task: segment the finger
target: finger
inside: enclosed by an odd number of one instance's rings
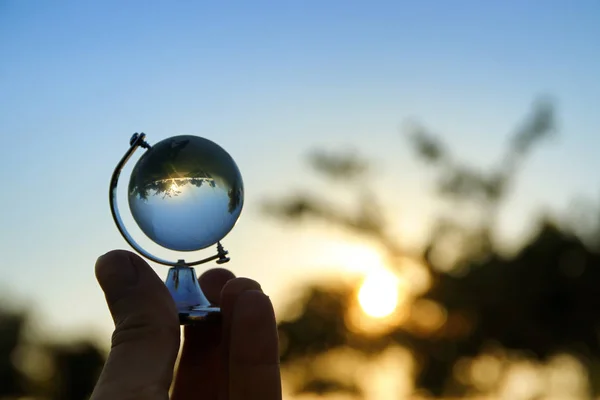
[[[231,323],[233,306],[239,294],[247,290],[260,290],[260,286],[257,282],[244,278],[234,278],[225,282],[221,290],[220,299],[216,303],[221,306],[222,318],[222,323],[216,326],[212,325],[189,326],[185,328],[185,339],[172,398],[174,400],[184,400],[201,394],[203,400],[227,399],[228,383],[228,346],[223,346],[222,343],[229,343],[228,327]],[[218,285],[226,280],[224,273],[219,272],[217,276],[210,272],[206,272],[199,280],[203,291],[212,283]],[[209,300],[214,301],[210,298],[212,290],[207,289]]]
[[[179,327],[178,316],[174,302],[165,285],[145,261],[135,254],[125,251],[112,251],[99,258],[96,264],[96,277],[105,294],[106,300],[115,324],[115,330],[113,334],[111,351],[92,396],[90,400],[108,400],[142,398],[150,400],[163,400],[167,398],[179,345]]]
[[[246,278],[236,278],[225,285],[221,293],[221,299],[220,303],[222,315],[221,354],[221,360],[219,374],[219,400],[226,400],[230,399],[230,391],[229,387],[230,377],[230,370],[229,366],[230,354],[230,346],[232,326],[235,306],[238,302],[238,298],[244,293],[250,291],[262,291],[260,284],[253,280]]]
[[[220,302],[221,291],[227,282],[235,278],[235,275],[229,270],[221,268],[216,268],[207,271],[200,276],[199,281],[201,289],[209,301],[213,304],[218,305]]]
[[[273,308],[270,299],[260,291],[246,291],[238,296],[233,313],[229,351],[229,400],[281,400],[282,394],[279,361],[278,339],[276,322]]]
[[[218,377],[221,359],[219,349],[221,338],[221,324],[206,323],[195,326],[185,326],[184,331],[184,343],[171,400],[188,399],[194,396],[201,395],[203,400],[217,399],[218,391]],[[234,278],[234,274],[225,269],[213,269],[202,274],[199,280],[202,291],[212,304],[218,305],[221,291],[226,282]]]

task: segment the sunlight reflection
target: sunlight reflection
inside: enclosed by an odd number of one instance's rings
[[[561,354],[553,357],[546,362],[533,359],[521,352],[509,352],[500,348],[494,348],[474,358],[464,358],[458,361],[454,367],[454,376],[460,383],[472,388],[477,393],[488,393],[487,399],[510,400],[526,400],[542,398],[546,400],[576,400],[589,398],[589,389],[587,373],[582,363],[573,356]]]
[[[319,356],[311,361],[310,371],[325,379],[333,379],[342,382],[355,382],[363,393],[331,393],[309,394],[297,393],[292,396],[293,389],[289,385],[306,373],[299,370],[289,372],[285,375],[284,384],[285,399],[302,400],[344,400],[348,399],[379,400],[396,400],[400,398],[407,398],[414,390],[413,380],[414,368],[411,352],[399,347],[392,347],[383,353],[375,357],[369,356],[348,349],[336,350]]]
[[[416,333],[426,334],[430,334],[440,329],[447,322],[447,313],[444,307],[433,301],[425,299],[419,299],[412,304],[410,312],[410,317],[407,328]]]
[[[589,392],[588,378],[588,374],[586,369],[582,363],[574,357],[566,354],[562,354],[556,356],[551,359],[547,367],[546,372],[547,385],[548,389],[547,392],[553,395],[552,399],[558,399],[562,396],[566,397],[569,396],[585,398]]]

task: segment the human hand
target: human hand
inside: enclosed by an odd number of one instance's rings
[[[237,278],[229,271],[222,269],[209,270],[199,278],[201,288],[209,300],[222,308],[222,322],[202,326],[185,326],[184,331],[184,342],[176,378],[172,386],[173,372],[180,344],[180,327],[175,303],[163,282],[142,258],[128,251],[112,251],[97,259],[96,276],[105,294],[106,300],[115,324],[110,354],[90,400],[127,400],[131,399],[164,400],[169,398],[169,391],[172,385],[171,400],[281,400],[281,395],[277,330],[272,304],[257,282],[244,278]]]

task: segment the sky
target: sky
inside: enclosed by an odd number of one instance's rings
[[[598,199],[600,105],[600,3],[594,0],[564,1],[302,1],[209,2],[205,1],[52,2],[0,0],[0,178],[6,191],[0,198],[0,296],[31,307],[40,328],[58,337],[98,331],[106,341],[113,326],[92,270],[97,257],[113,248],[128,248],[112,222],[107,199],[109,179],[133,132],[146,132],[150,144],[177,134],[198,135],[217,142],[232,155],[243,174],[247,200],[236,228],[222,241],[233,256],[229,266],[236,274],[259,280],[279,308],[301,278],[317,277],[324,271],[363,269],[378,263],[376,255],[364,244],[316,224],[295,228],[264,217],[260,202],[304,187],[344,200],[344,194],[313,178],[303,159],[308,150],[317,147],[328,149],[355,148],[375,160],[378,177],[375,183],[400,234],[409,240],[422,237],[437,208],[429,175],[415,160],[401,135],[404,122],[417,119],[439,134],[461,158],[486,166],[500,155],[507,136],[524,117],[536,96],[548,94],[557,100],[560,135],[535,153],[523,172],[500,224],[506,238],[521,237],[530,227],[531,216],[544,209],[564,211],[576,195]],[[121,192],[121,210],[132,232],[136,231]],[[169,255],[142,237],[141,242],[161,255]],[[164,277],[167,269],[157,266],[156,271]],[[121,187],[126,186],[127,169],[122,176]]]

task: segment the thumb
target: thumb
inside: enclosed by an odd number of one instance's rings
[[[90,400],[118,400],[133,399],[162,400],[167,399],[179,346],[180,334],[178,316],[174,302],[165,285],[145,261],[133,253],[126,251],[112,251],[99,258],[96,264],[96,277],[105,294],[106,300],[115,324],[110,354]]]

